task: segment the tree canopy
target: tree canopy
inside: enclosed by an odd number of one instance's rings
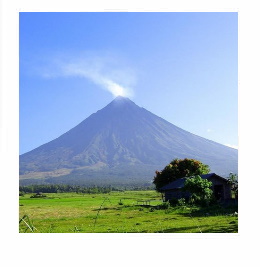
[[[237,174],[230,173],[228,179],[228,181],[231,186],[231,190],[234,194],[236,199],[238,198],[238,179]]]
[[[155,184],[157,192],[158,191],[160,191],[160,188],[169,183],[180,178],[184,177],[188,177],[196,175],[206,174],[210,172],[209,166],[204,164],[198,160],[185,158],[186,159],[175,159],[168,164],[162,171],[155,171],[156,175],[154,178],[153,183]]]
[[[212,186],[212,182],[208,181],[207,179],[203,179],[198,175],[195,176],[190,178],[186,178],[183,190],[188,192],[191,193],[191,197],[190,198],[192,202],[200,204],[208,204],[212,198],[213,192],[210,188]]]

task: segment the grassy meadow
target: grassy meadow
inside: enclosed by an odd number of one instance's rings
[[[58,193],[45,193],[46,197],[40,198],[30,198],[33,194],[27,194],[20,196],[19,205],[19,233],[28,233],[32,232],[37,233],[238,233],[238,226],[237,207],[227,207],[225,208],[218,206],[204,208],[183,206],[170,207],[162,203],[160,194],[154,191],[113,191],[106,194]],[[150,203],[138,202],[139,201],[151,200]]]

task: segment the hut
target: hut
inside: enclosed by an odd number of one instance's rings
[[[214,173],[209,173],[211,174],[200,175],[201,179],[206,179],[212,182],[212,186],[211,188],[213,191],[214,197],[219,201],[223,201],[227,200],[231,198],[231,184],[229,183],[227,178],[224,178]],[[190,194],[189,192],[183,190],[184,184],[185,184],[185,180],[191,177],[185,177],[178,179],[164,186],[160,189],[163,195],[163,200],[166,201],[173,199],[187,198],[191,195]]]

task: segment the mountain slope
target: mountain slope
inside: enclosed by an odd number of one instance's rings
[[[125,177],[143,180],[151,180],[156,169],[161,169],[174,158],[193,158],[201,160],[204,163],[210,165],[212,171],[222,174],[228,174],[230,171],[237,172],[237,150],[225,146],[190,133],[176,126],[153,114],[145,109],[138,106],[128,98],[118,97],[109,104],[83,121],[78,125],[58,138],[31,151],[20,156],[20,179],[33,178],[40,178],[63,177],[67,181],[71,180],[75,182],[75,177],[79,177],[86,182],[92,177],[94,181],[102,174],[102,177],[110,175],[112,180],[123,181]]]

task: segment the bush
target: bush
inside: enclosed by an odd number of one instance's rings
[[[164,210],[169,209],[170,205],[170,203],[168,200],[167,202],[163,202],[162,204],[158,206],[160,210],[161,209]]]
[[[182,207],[186,206],[186,203],[185,198],[180,198],[179,200],[178,198],[177,205]]]
[[[43,193],[37,193],[33,195],[29,198],[44,198],[48,196],[41,194]]]
[[[213,191],[209,188],[212,186],[212,182],[208,181],[207,179],[203,179],[198,175],[194,176],[196,177],[187,178],[184,185],[184,191],[190,192],[191,194],[190,200],[191,204],[208,205],[209,205],[213,198]]]

